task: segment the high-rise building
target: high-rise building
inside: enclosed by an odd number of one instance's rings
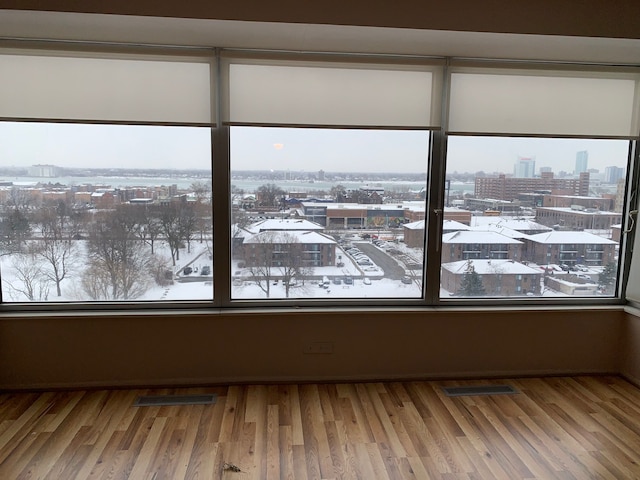
[[[587,171],[588,165],[588,151],[577,151],[576,156],[575,167],[574,174],[578,175]]]
[[[28,168],[28,172],[29,176],[35,177],[39,177],[52,178],[58,176],[58,169],[55,165],[41,164],[33,165]]]
[[[518,157],[518,160],[514,167],[514,176],[517,178],[533,178],[535,171],[535,157]]]
[[[614,166],[610,166],[605,168],[605,183],[616,184],[620,179],[624,178],[625,174],[625,169],[620,167]]]

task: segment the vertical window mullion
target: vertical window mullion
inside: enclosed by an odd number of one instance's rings
[[[212,159],[213,215],[213,269],[214,305],[218,307],[228,306],[231,298],[231,266],[229,261],[231,254],[231,242],[230,233],[231,229],[230,196],[230,128],[221,122],[223,105],[228,104],[228,98],[224,93],[228,92],[229,70],[228,64],[221,62],[218,54],[216,51],[215,68],[216,81],[212,83],[212,95],[215,99],[216,111],[215,109],[216,122],[212,132]]]
[[[639,301],[636,293],[639,288],[635,285],[636,281],[631,274],[633,267],[637,270],[637,265],[638,259],[634,262],[633,257],[637,236],[638,209],[639,205],[638,191],[640,183],[640,141],[636,139],[630,143],[629,158],[625,199],[625,206],[623,211],[621,255],[623,253],[619,266],[622,270],[620,275],[618,275],[618,291],[622,297],[635,302]],[[635,252],[636,256],[640,254],[640,252]],[[626,288],[630,286],[630,291]],[[635,210],[635,214],[631,213]]]

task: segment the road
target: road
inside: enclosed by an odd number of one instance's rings
[[[365,255],[369,256],[374,263],[384,270],[384,277],[394,280],[401,280],[405,274],[405,270],[398,264],[394,258],[379,249],[370,243],[361,242],[353,244],[358,247]]]

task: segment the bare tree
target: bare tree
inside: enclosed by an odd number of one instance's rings
[[[134,219],[127,215],[125,210],[119,209],[114,211],[102,212],[90,228],[88,245],[89,255],[89,268],[85,271],[83,284],[92,284],[93,286],[85,291],[90,295],[95,291],[100,291],[94,284],[102,285],[108,283],[110,292],[105,296],[110,299],[130,299],[137,298],[149,288],[149,257],[135,233],[136,223]],[[96,275],[98,280],[92,282],[90,277]]]
[[[179,250],[183,244],[180,229],[180,225],[179,212],[175,205],[171,204],[172,205],[162,206],[158,212],[159,223],[161,234],[169,247],[173,266],[175,266],[177,261],[179,261]]]
[[[49,296],[50,280],[43,274],[41,265],[32,251],[24,254],[17,254],[12,256],[11,263],[14,280],[10,281],[3,279],[3,283],[9,288],[3,290],[17,294],[19,299],[23,297],[30,301],[47,301]]]
[[[127,209],[128,214],[135,220],[135,232],[138,237],[141,240],[150,247],[151,255],[154,255],[154,249],[156,240],[158,239],[161,233],[161,225],[154,209],[146,205],[130,205],[122,207]]]
[[[241,234],[245,230],[247,226],[251,224],[251,219],[245,210],[235,209],[231,213],[231,221],[232,219],[231,230],[232,254],[235,259],[242,255],[242,248],[243,238]]]
[[[82,291],[82,297],[88,296],[91,300],[102,300],[109,299],[112,293],[111,278],[109,273],[106,269],[102,269],[100,263],[94,260],[90,262],[87,269],[82,274],[80,280],[80,284]]]
[[[193,205],[181,202],[177,202],[164,206],[160,207],[158,215],[161,232],[170,249],[172,260],[174,267],[179,259],[179,250],[186,244],[189,253],[190,251],[190,243],[197,229],[197,220]]]
[[[284,190],[275,184],[271,183],[260,186],[257,190],[257,194],[259,201],[260,205],[270,207],[275,207],[280,206],[281,199],[285,194]]]
[[[210,233],[212,229],[212,213],[210,204],[197,202],[193,207],[195,218],[195,229],[199,235],[199,242],[203,243],[206,235]]]
[[[167,286],[173,284],[173,273],[170,267],[168,258],[158,257],[154,257],[149,264],[150,271],[157,285],[162,286]]]
[[[15,207],[11,207],[0,220],[0,255],[6,255],[21,252],[26,244],[26,240],[31,234],[32,230],[29,219],[25,210]]]
[[[252,237],[249,242],[244,245],[243,250],[245,258],[245,264],[249,271],[251,280],[265,293],[268,299],[270,295],[270,288],[273,272],[274,242],[275,232],[263,232]]]
[[[212,194],[212,186],[210,181],[204,182],[200,181],[196,181],[191,184],[190,188],[193,192],[196,198],[199,203],[210,203],[210,199]]]
[[[179,210],[179,232],[183,240],[187,246],[187,252],[190,253],[191,242],[193,239],[198,228],[198,220],[194,205],[184,204]]]
[[[72,222],[67,222],[66,209],[62,208],[46,208],[39,211],[37,217],[37,222],[40,232],[40,238],[37,244],[37,255],[45,260],[45,265],[42,270],[44,275],[56,285],[56,292],[58,297],[62,296],[61,283],[71,272],[76,254],[75,244],[72,239],[72,232],[68,229],[72,226]]]
[[[337,185],[332,186],[329,192],[330,196],[335,200],[335,202],[341,203],[345,202],[345,201],[347,197],[347,193],[346,189],[343,185],[339,184]]]
[[[287,232],[278,232],[274,239],[277,244],[273,246],[281,253],[275,261],[280,272],[285,289],[285,294],[288,299],[293,280],[301,275],[301,271],[304,265],[303,251],[303,247],[294,234]]]
[[[21,187],[17,186],[13,186],[9,192],[8,199],[7,197],[6,205],[13,208],[18,210],[25,211],[31,210],[34,206],[34,198],[29,191]]]
[[[205,182],[197,181],[191,184],[191,189],[196,198],[194,209],[196,220],[196,226],[200,237],[199,241],[203,244],[205,235],[212,230],[212,213],[211,208],[212,186],[210,181]]]
[[[245,210],[238,209],[234,209],[231,214],[232,228],[232,237],[236,237],[239,233],[252,223],[252,220]]]
[[[270,286],[274,277],[282,280],[285,290],[285,294],[288,299],[295,278],[304,278],[312,269],[308,266],[304,257],[304,247],[295,234],[288,232],[268,231],[252,236],[246,243],[243,248],[245,264],[249,271],[251,280],[269,297],[271,292]]]

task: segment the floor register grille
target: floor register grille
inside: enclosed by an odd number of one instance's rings
[[[205,395],[168,395],[146,396],[142,396],[137,398],[134,404],[135,407],[154,406],[168,406],[191,405],[215,404],[218,396],[214,394],[207,394]]]
[[[494,395],[515,394],[519,393],[516,389],[508,385],[482,385],[480,386],[445,387],[442,388],[444,392],[448,397],[483,395]]]

